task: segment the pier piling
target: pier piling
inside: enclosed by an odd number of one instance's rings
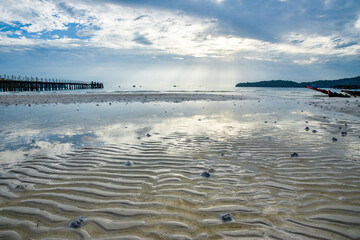
[[[17,91],[50,91],[67,90],[90,89],[100,89],[104,88],[103,83],[99,82],[93,82],[89,83],[77,81],[70,81],[54,79],[51,80],[49,79],[26,77],[14,76],[0,75],[0,92]]]

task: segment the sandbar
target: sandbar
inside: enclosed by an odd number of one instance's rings
[[[74,94],[68,93],[70,94],[8,94],[0,95],[0,105],[35,104],[55,104],[59,103],[63,104],[82,103],[90,103],[113,102],[173,102],[196,101],[215,101],[242,100],[250,98],[242,95],[225,93],[227,94],[211,93],[105,93],[83,94]]]

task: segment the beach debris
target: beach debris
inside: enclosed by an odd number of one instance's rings
[[[152,135],[148,133],[146,136],[149,137]]]
[[[26,186],[21,184],[17,185],[16,185],[14,189],[19,190],[25,190],[26,188]]]
[[[312,130],[313,133],[317,133],[317,130]]]
[[[127,161],[123,164],[126,166],[133,166],[133,163],[132,162],[128,160],[129,161]]]
[[[267,123],[267,121],[264,121],[264,123]]]
[[[347,136],[347,132],[343,132],[340,134],[344,137]]]
[[[291,157],[299,157],[299,154],[295,152],[291,154]]]
[[[305,130],[308,131],[311,129],[308,127],[306,127]]]
[[[73,228],[79,228],[83,226],[87,223],[87,217],[85,216],[81,216],[77,218],[68,224],[66,227]]]
[[[207,171],[210,173],[214,173],[215,171],[215,169],[211,168]]]
[[[203,171],[201,174],[202,177],[209,178],[211,177],[210,173],[207,171]]]
[[[332,139],[333,142],[336,142],[338,139],[334,137]]]
[[[221,220],[226,223],[228,222],[232,222],[233,220],[233,219],[230,213],[224,213],[226,214],[221,214],[218,216],[220,220]]]

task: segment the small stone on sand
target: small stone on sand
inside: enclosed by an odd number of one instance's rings
[[[87,217],[79,217],[77,218],[70,223],[69,223],[68,227],[71,228],[79,228],[85,225],[87,221],[87,219],[86,221]]]
[[[26,189],[25,185],[19,184],[21,185],[16,185],[15,189],[23,190]]]
[[[205,171],[201,173],[201,176],[206,178],[210,178],[210,176],[211,176],[209,172]]]
[[[232,222],[233,220],[233,219],[230,213],[225,213],[227,214],[223,214],[219,215],[219,218],[224,222]]]
[[[123,164],[126,166],[132,166],[134,164],[132,162],[128,160],[129,161],[127,161]]]

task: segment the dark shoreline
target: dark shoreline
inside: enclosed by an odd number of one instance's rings
[[[315,86],[319,88],[324,88],[347,89],[360,89],[360,76],[356,76],[358,77],[351,78],[347,78],[336,80],[321,80],[306,82],[298,82],[287,80],[274,80],[254,82],[239,83],[234,87],[266,87],[289,88],[301,88],[305,86]]]

